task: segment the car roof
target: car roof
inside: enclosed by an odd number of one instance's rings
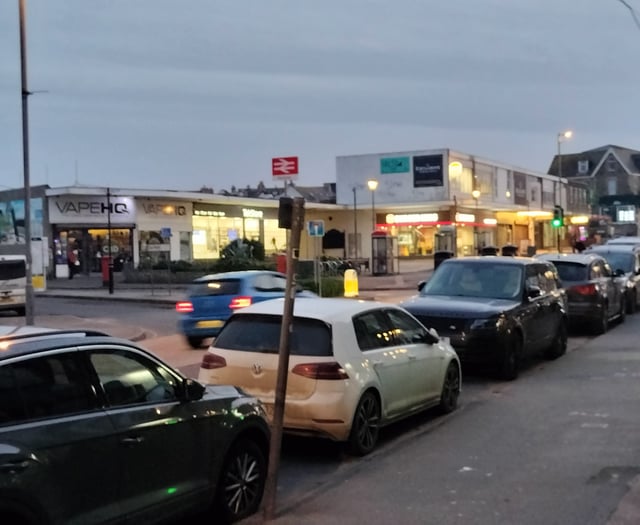
[[[623,236],[607,240],[606,245],[640,245],[640,237],[636,236]]]
[[[591,252],[583,252],[581,253],[548,253],[536,255],[537,258],[555,263],[558,262],[566,262],[580,264],[589,264],[594,261],[604,259],[601,255]]]
[[[441,265],[448,264],[463,264],[471,262],[487,265],[495,265],[496,263],[520,266],[540,262],[535,259],[530,257],[514,256],[490,255],[488,256],[474,256],[459,258],[452,258],[442,261]]]
[[[22,327],[9,333],[6,329],[2,331],[4,335],[0,336],[0,362],[9,358],[64,348],[86,345],[87,344],[114,343],[131,345],[130,341],[113,337],[102,332],[90,330],[60,330],[41,327]]]
[[[276,275],[285,278],[287,276],[281,273],[269,270],[245,270],[243,271],[236,271],[224,272],[212,274],[208,274],[195,279],[191,282],[196,283],[226,279],[243,279],[252,276],[265,274]]]
[[[294,300],[294,316],[299,317],[318,319],[330,323],[343,320],[356,314],[379,308],[399,308],[392,304],[366,300],[360,300],[352,298],[337,298],[305,297]],[[235,312],[234,317],[239,315],[254,314],[283,315],[285,298],[280,298],[256,303]]]
[[[588,248],[588,252],[601,254],[604,253],[631,253],[640,251],[640,245],[622,244],[606,244],[602,245],[593,245]]]

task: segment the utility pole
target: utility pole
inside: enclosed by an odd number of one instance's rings
[[[290,236],[287,248],[286,291],[280,335],[277,377],[268,468],[264,497],[265,501],[264,516],[265,521],[273,519],[275,514],[278,468],[279,470],[282,435],[289,361],[289,338],[293,328],[293,317],[294,301],[296,292],[295,271],[299,255],[300,240],[304,222],[304,198],[293,198],[290,213],[290,222],[286,221],[290,226]],[[281,209],[283,204],[281,199]]]
[[[19,0],[19,21],[20,43],[21,71],[22,124],[23,160],[24,188],[24,225],[26,268],[25,311],[25,325],[34,325],[34,301],[31,241],[31,196],[29,162],[28,102],[28,96],[32,93],[28,91],[27,80],[26,45],[25,14],[25,0]]]

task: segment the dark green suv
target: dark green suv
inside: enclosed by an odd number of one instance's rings
[[[215,523],[235,521],[255,512],[260,504],[266,475],[269,431],[262,404],[231,386],[204,386],[184,376],[133,343],[92,332],[0,327],[0,376],[0,524],[162,523],[176,521],[187,514],[208,511]]]

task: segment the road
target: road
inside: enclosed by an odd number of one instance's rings
[[[379,449],[362,460],[344,455],[342,447],[327,441],[285,437],[278,493],[279,523],[352,523],[383,524],[394,522],[445,525],[480,524],[503,525],[593,525],[637,523],[608,521],[640,471],[640,409],[640,355],[635,340],[640,329],[640,313],[599,338],[571,336],[567,355],[555,361],[531,361],[515,382],[495,382],[466,370],[459,410],[443,418],[430,411],[385,429]],[[36,320],[56,317],[56,311],[92,322],[141,323],[150,335],[142,344],[190,375],[195,375],[204,350],[191,350],[175,331],[175,314],[171,308],[141,304],[49,299],[38,300]],[[0,323],[12,322],[9,317],[1,316]],[[260,522],[260,516],[248,521]]]

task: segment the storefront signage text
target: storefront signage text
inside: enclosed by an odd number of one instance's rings
[[[413,223],[411,224],[420,223],[434,223],[438,222],[439,218],[438,213],[420,213],[416,214],[387,214],[386,219],[387,224],[404,224]]]
[[[194,210],[193,214],[196,216],[220,217],[225,217],[226,213],[222,211],[206,210]]]
[[[142,203],[142,207],[146,215],[147,214],[156,214],[170,215],[185,216],[187,212],[186,207],[182,205],[175,205],[163,203]]]
[[[118,202],[108,205],[104,202],[90,201],[80,201],[76,202],[68,201],[63,202],[56,202],[55,205],[59,212],[64,215],[71,214],[76,214],[80,215],[85,213],[96,214],[100,214],[100,215],[109,213],[116,214],[130,214],[126,203]]]
[[[473,214],[461,213],[456,213],[455,218],[456,222],[465,223],[471,222],[475,222],[475,215]]]
[[[243,208],[242,211],[244,219],[245,218],[263,218],[263,211],[259,210]]]

